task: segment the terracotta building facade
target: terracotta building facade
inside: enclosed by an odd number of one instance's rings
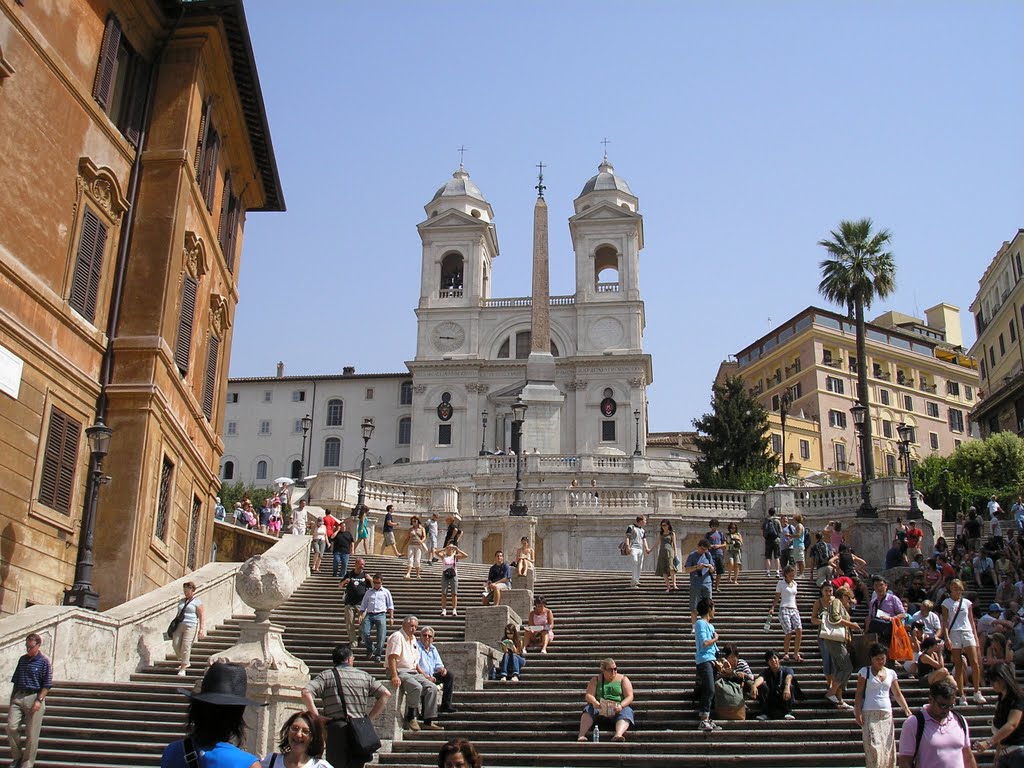
[[[0,421],[0,482],[7,491],[0,515],[0,613],[11,614],[30,604],[58,604],[73,582],[88,497],[97,489],[92,583],[102,609],[138,596],[207,562],[211,550],[213,497],[219,487],[220,434],[245,220],[250,211],[284,211],[284,203],[241,2],[94,0],[36,3],[0,0],[0,222]],[[102,472],[95,472],[85,430],[100,420],[113,430]]]

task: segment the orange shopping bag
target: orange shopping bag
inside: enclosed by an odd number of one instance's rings
[[[899,662],[907,661],[913,659],[913,648],[907,631],[902,621],[894,619],[892,623],[892,636],[889,651],[889,657],[893,660]]]

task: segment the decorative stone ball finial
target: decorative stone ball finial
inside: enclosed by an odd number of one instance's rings
[[[292,574],[285,563],[278,559],[257,555],[248,559],[236,573],[235,588],[241,600],[255,610],[257,622],[266,621],[273,610],[285,602],[292,594],[296,587]]]

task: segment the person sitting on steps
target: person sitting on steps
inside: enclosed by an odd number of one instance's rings
[[[527,649],[539,644],[541,653],[546,655],[548,646],[554,637],[553,629],[554,625],[553,612],[546,606],[545,597],[537,596],[534,601],[534,606],[527,618],[527,624],[525,632],[525,644]]]
[[[482,605],[487,605],[491,598],[496,607],[501,604],[501,592],[511,588],[511,568],[504,560],[504,553],[499,549],[495,554],[494,563],[490,568],[484,586]]]
[[[631,705],[634,698],[633,687],[627,676],[618,673],[616,662],[609,657],[600,661],[600,673],[589,680],[585,693],[586,703],[581,716],[577,742],[588,742],[587,733],[596,725],[614,729],[612,741],[619,742],[625,741],[625,733],[634,723],[635,715]]]
[[[512,682],[519,682],[520,674],[527,661],[525,657],[526,652],[524,639],[515,623],[508,623],[505,627],[504,633],[499,645],[503,653],[499,666],[499,681],[506,682],[510,677]]]

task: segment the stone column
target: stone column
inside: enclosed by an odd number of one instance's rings
[[[236,575],[235,588],[243,602],[255,609],[255,617],[241,624],[239,642],[222,652],[211,657],[210,663],[231,662],[246,667],[248,697],[268,702],[267,707],[249,707],[246,713],[246,739],[243,749],[262,756],[275,749],[280,728],[292,712],[303,709],[301,691],[309,681],[309,671],[306,664],[285,649],[282,638],[284,627],[271,623],[269,614],[290,597],[298,585],[284,561],[258,554],[246,561]]]

